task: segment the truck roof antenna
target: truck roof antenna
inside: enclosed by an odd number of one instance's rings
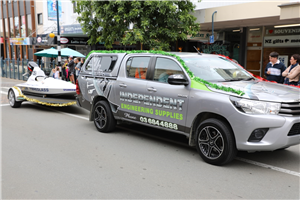
[[[193,46],[200,56],[201,55],[202,55],[200,51],[199,53],[199,50],[194,46]]]

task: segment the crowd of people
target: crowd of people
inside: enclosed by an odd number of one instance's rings
[[[61,79],[63,80],[73,82],[71,83],[75,84],[81,70],[81,68],[84,62],[84,58],[74,58],[73,60],[73,56],[69,56],[69,58],[64,60],[60,69],[57,65],[56,67],[52,69],[53,74],[52,77],[56,79]]]
[[[297,86],[300,86],[300,64],[299,66],[300,60],[300,55],[298,54],[293,54],[290,59],[290,65],[291,66],[287,67],[281,62],[278,60],[279,54],[276,52],[272,52],[269,54],[269,58],[270,62],[267,65],[265,71],[265,75],[268,81],[274,81],[278,83]]]
[[[285,84],[289,85],[300,86],[300,54],[293,54],[290,59],[290,65],[291,66],[287,67],[278,59],[279,55],[277,52],[271,52],[269,55],[269,61],[270,61],[267,65],[265,69],[265,73],[266,79],[270,81],[274,81],[281,84]],[[80,72],[82,66],[84,62],[84,58],[73,58],[73,56],[69,56],[69,59],[65,59],[60,69],[57,65],[53,70],[52,68],[52,73],[54,78],[72,82],[74,85]]]

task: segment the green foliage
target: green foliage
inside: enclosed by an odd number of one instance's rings
[[[104,41],[106,48],[112,48],[112,44],[116,41],[120,41],[124,45],[129,45],[141,43],[150,49],[157,50],[169,50],[169,43],[178,39],[183,40],[187,39],[187,35],[195,35],[199,30],[199,24],[195,22],[196,18],[190,14],[194,10],[195,6],[189,0],[183,1],[125,1],[121,0],[109,1],[99,1],[93,0],[87,1],[73,1],[71,2],[76,2],[76,6],[75,10],[79,15],[78,20],[81,24],[83,28],[83,32],[87,33],[90,37],[89,44],[94,44]],[[134,27],[129,30],[130,25]]]

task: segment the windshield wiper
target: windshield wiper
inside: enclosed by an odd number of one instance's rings
[[[252,77],[248,78],[245,79],[243,78],[232,79],[228,79],[223,81],[218,81],[221,82],[225,82],[238,81],[245,81],[254,80],[254,78]]]

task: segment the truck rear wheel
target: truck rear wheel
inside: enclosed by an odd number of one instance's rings
[[[20,107],[22,102],[17,102],[16,99],[14,91],[11,89],[10,88],[8,95],[9,102],[11,107],[13,108],[17,108]]]
[[[93,111],[94,119],[94,123],[98,131],[107,133],[113,131],[116,125],[116,121],[113,115],[109,105],[106,101],[98,101],[95,105]]]
[[[211,164],[216,165],[224,165],[228,163],[234,159],[237,153],[235,142],[232,131],[227,124],[222,121],[217,119],[211,118],[212,119],[207,119],[202,122],[198,127],[196,131],[196,147],[198,152],[204,161]]]

